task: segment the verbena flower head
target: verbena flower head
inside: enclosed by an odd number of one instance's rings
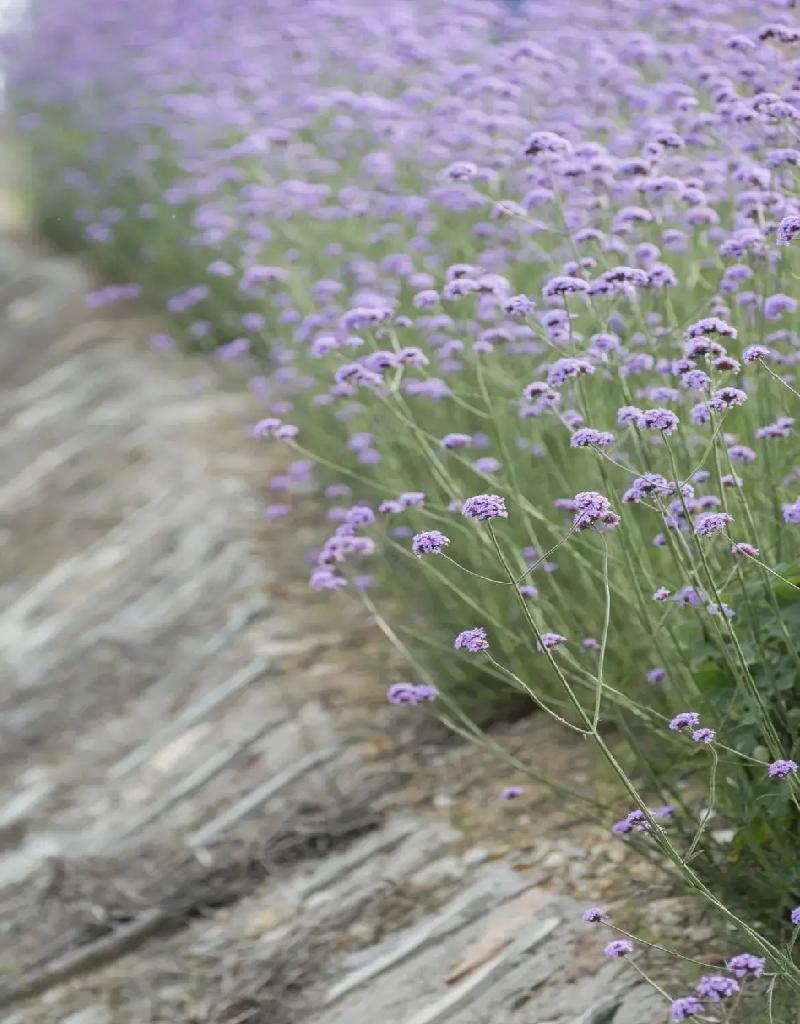
[[[691,738],[694,742],[704,744],[712,744],[716,737],[716,734],[714,730],[706,727],[702,727],[692,732]]]
[[[387,691],[387,699],[390,704],[418,704],[435,700],[438,695],[436,688],[426,684],[415,684],[408,682],[400,682],[391,685]]]
[[[699,996],[712,1002],[720,1002],[724,999],[734,997],[740,990],[739,983],[733,978],[723,975],[708,975],[702,977],[694,989]]]
[[[800,215],[794,214],[790,214],[782,219],[778,225],[776,231],[776,235],[778,243],[784,246],[788,245],[796,238],[800,235]]]
[[[800,906],[793,908],[790,914],[790,920],[793,925],[800,925]]]
[[[671,1007],[671,1015],[673,1021],[683,1021],[693,1017],[702,1015],[704,1011],[703,1003],[695,996],[686,996],[673,1000]]]
[[[472,496],[466,500],[462,507],[462,512],[465,517],[478,521],[486,521],[498,518],[508,518],[508,513],[506,509],[504,498],[491,494]]]
[[[542,633],[537,643],[537,650],[540,651],[552,649],[568,642],[566,637],[556,633]]]
[[[661,682],[665,679],[667,674],[665,669],[661,667],[656,667],[649,670],[646,675],[647,681],[651,684],[655,685]]]
[[[436,530],[422,532],[414,536],[412,542],[412,551],[419,559],[425,555],[431,555],[440,554],[446,546],[450,544],[450,538]]]
[[[731,547],[731,554],[737,556],[741,556],[754,558],[758,557],[760,553],[759,549],[746,542],[734,542]]]
[[[794,313],[797,309],[797,301],[790,296],[783,294],[775,294],[765,298],[763,309],[765,318],[769,320],[776,320],[786,313]]]
[[[698,727],[700,722],[700,717],[698,713],[694,712],[681,712],[672,719],[669,724],[670,731],[680,731],[684,729]]]
[[[713,409],[717,411],[724,411],[744,404],[747,399],[747,394],[743,390],[733,387],[724,387],[716,391],[708,401],[708,405]]]
[[[547,384],[552,388],[557,388],[563,385],[567,380],[576,378],[582,375],[591,375],[595,373],[595,366],[591,363],[584,359],[573,357],[566,357],[556,361],[550,365],[547,371]]]
[[[743,978],[748,976],[757,977],[761,976],[766,965],[765,959],[749,953],[742,953],[735,955],[726,961],[725,966],[738,978]]]
[[[735,339],[737,336],[737,330],[731,325],[719,317],[712,316],[704,318],[694,323],[685,332],[684,336],[687,340],[696,338],[702,336],[714,335],[725,336]]]
[[[598,524],[611,528],[617,526],[620,520],[619,516],[613,511],[607,498],[597,492],[586,491],[577,493],[573,501],[573,506],[575,511],[574,524],[577,530],[581,531]]]
[[[443,449],[452,450],[471,446],[473,443],[472,435],[461,433],[450,433],[441,438],[440,445]]]
[[[281,424],[281,421],[275,417],[268,417],[259,421],[250,428],[250,436],[257,439],[262,439],[274,435],[274,433]]]
[[[607,916],[603,908],[597,907],[589,907],[582,913],[582,921],[589,923],[603,923],[607,920]]]
[[[652,600],[658,602],[663,602],[668,600],[671,595],[671,591],[665,587],[660,587],[652,594]]]
[[[617,423],[621,426],[634,426],[638,424],[642,416],[642,411],[639,407],[633,406],[621,406],[617,412]]]
[[[769,764],[767,773],[769,778],[785,778],[796,773],[798,769],[798,765],[794,760],[788,759],[779,759]]]
[[[577,430],[573,433],[570,439],[570,445],[572,448],[597,447],[607,447],[613,444],[615,440],[614,435],[610,432],[601,431],[591,428],[585,427]]]
[[[519,318],[524,318],[529,316],[534,312],[536,305],[534,301],[524,294],[520,294],[511,297],[503,302],[503,309],[506,315]]]
[[[785,522],[789,524],[796,524],[800,523],[800,497],[791,503],[784,503],[782,506],[782,515]]]
[[[632,942],[626,939],[617,939],[612,941],[607,944],[604,950],[604,956],[611,958],[620,958],[634,953],[634,947]]]
[[[523,791],[522,786],[514,785],[504,787],[501,791],[499,798],[504,801],[507,801],[515,799],[522,795]]]
[[[655,408],[643,411],[637,425],[643,428],[659,431],[666,435],[670,435],[675,432],[679,425],[679,420],[676,414],[669,410],[662,408]]]
[[[758,344],[754,344],[746,347],[742,354],[742,358],[745,363],[753,363],[762,360],[766,360],[770,358],[771,354],[770,350],[765,346]]]
[[[700,516],[695,520],[694,531],[698,536],[708,536],[718,532],[726,530],[733,520],[732,515],[724,513],[708,513]]]
[[[564,296],[587,293],[589,290],[589,284],[585,280],[570,276],[560,276],[552,279],[546,283],[542,290],[542,294],[546,297]]]
[[[566,139],[552,131],[536,131],[529,136],[525,144],[524,154],[530,156],[537,156],[541,154],[550,155],[568,153],[572,151],[572,144]]]
[[[485,627],[475,627],[463,631],[457,636],[454,642],[455,649],[465,650],[471,653],[478,653],[489,649],[489,643],[487,637]]]

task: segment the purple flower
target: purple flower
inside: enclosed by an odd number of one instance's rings
[[[709,400],[708,405],[716,411],[724,411],[744,404],[748,396],[743,390],[733,387],[726,386],[716,391]]]
[[[434,289],[425,289],[415,294],[412,300],[412,305],[417,309],[424,309],[438,304],[439,300],[439,295]]]
[[[662,408],[653,408],[655,409],[644,410],[637,424],[642,428],[661,431],[664,435],[670,435],[679,427],[679,421],[677,416],[672,411]]]
[[[666,670],[661,667],[655,667],[647,672],[646,677],[648,682],[652,684],[657,684],[663,681],[666,677]]]
[[[611,958],[620,958],[633,953],[634,947],[632,943],[626,939],[616,939],[607,944],[604,950],[604,956]]]
[[[471,653],[478,653],[489,649],[489,644],[484,627],[475,627],[461,632],[456,638],[454,642],[455,649],[465,650]]]
[[[755,558],[760,554],[760,550],[747,542],[735,542],[731,548],[731,554],[739,556],[751,557]]]
[[[725,530],[734,519],[730,514],[722,512],[723,513],[710,513],[699,516],[696,520],[694,526],[694,531],[697,536],[708,536],[720,531]]]
[[[526,142],[524,151],[525,155],[536,156],[544,154],[570,153],[572,149],[571,142],[559,135],[550,131],[536,131],[529,136]]]
[[[550,365],[547,371],[547,384],[553,388],[561,387],[567,379],[572,379],[585,374],[591,375],[595,373],[595,368],[593,364],[584,359],[569,357],[564,357]]]
[[[425,555],[431,555],[440,554],[446,546],[450,544],[450,539],[442,533],[436,530],[432,530],[419,533],[413,537],[412,544],[412,551],[419,559]]]
[[[695,743],[710,744],[716,739],[716,734],[714,730],[706,727],[703,727],[694,731],[691,737]]]
[[[311,589],[316,591],[323,590],[337,590],[341,589],[347,585],[346,579],[340,576],[337,576],[333,570],[325,567],[318,567],[311,575],[309,582]]]
[[[468,161],[456,161],[448,166],[442,176],[451,181],[469,181],[475,178],[479,172],[477,165]]]
[[[443,449],[450,450],[471,446],[473,442],[472,435],[461,433],[451,433],[444,436],[440,441],[440,445]]]
[[[347,511],[345,521],[352,526],[361,527],[371,525],[375,520],[375,516],[371,508],[366,505],[356,505]]]
[[[209,274],[213,276],[228,277],[233,276],[235,270],[230,264],[223,260],[216,260],[209,264],[206,269]]]
[[[530,315],[535,310],[535,302],[522,293],[511,297],[503,303],[503,311],[509,316],[520,318],[524,318]]]
[[[564,296],[574,294],[585,293],[589,291],[590,286],[585,280],[570,276],[557,276],[546,283],[542,290],[542,294],[546,297]]]
[[[466,500],[462,507],[462,514],[466,517],[478,521],[486,521],[498,518],[508,518],[504,497],[491,494],[472,496]]]
[[[617,416],[617,423],[621,426],[625,426],[638,425],[640,419],[642,415],[642,410],[635,406],[623,406],[618,409]]]
[[[528,584],[518,586],[518,591],[524,598],[532,600],[538,598],[538,590],[534,585]]]
[[[785,523],[796,524],[800,523],[800,497],[792,503],[785,503],[782,507],[782,515]]]
[[[767,360],[771,355],[770,350],[764,346],[759,344],[754,344],[744,349],[742,358],[745,363],[752,363],[761,360]]]
[[[766,319],[771,320],[779,319],[784,313],[797,311],[797,301],[790,296],[783,294],[776,294],[767,297],[764,303],[764,315]]]
[[[680,731],[684,729],[699,726],[700,720],[699,714],[695,712],[682,712],[675,716],[669,723],[669,729],[672,731]]]
[[[785,246],[790,244],[800,233],[800,215],[794,214],[790,214],[782,219],[778,225],[776,232],[777,240],[779,244]]]
[[[290,516],[292,512],[292,506],[285,504],[270,504],[264,510],[263,515],[265,519],[272,521]]]
[[[652,594],[652,600],[658,602],[663,602],[669,599],[671,592],[667,587],[660,587]]]
[[[790,920],[793,925],[800,925],[800,906],[793,908],[790,914]]]
[[[257,439],[262,439],[271,435],[281,425],[281,421],[274,417],[269,417],[259,421],[250,428],[250,436]]]
[[[422,507],[425,502],[425,496],[424,492],[404,492],[399,495],[397,500],[402,509],[414,507]]]
[[[503,788],[499,796],[500,800],[506,801],[515,799],[522,795],[523,791],[522,787],[513,785]]]
[[[726,998],[730,998],[740,991],[740,986],[734,978],[722,975],[708,975],[701,978],[695,988],[699,996],[712,1002],[720,1002]]]
[[[600,447],[607,447],[614,443],[615,439],[614,435],[609,432],[600,431],[595,429],[586,427],[576,430],[572,435],[570,439],[570,447],[575,448],[579,448],[595,446]]]
[[[548,650],[567,642],[567,638],[559,634],[553,633],[542,633],[539,641],[537,641],[537,650],[541,652],[544,650]]]
[[[612,509],[607,498],[597,492],[587,491],[576,494],[573,500],[573,507],[575,512],[574,523],[577,530],[585,530],[596,524],[602,524],[612,528],[619,524],[620,518]]]
[[[737,330],[721,318],[712,316],[700,320],[691,325],[685,332],[684,337],[688,340],[702,336],[716,334],[722,336],[727,336],[735,339],[737,336]]]
[[[692,369],[681,375],[681,386],[689,390],[705,391],[709,387],[711,382],[709,376],[704,371],[697,369]]]
[[[788,759],[778,759],[769,765],[767,775],[771,778],[785,778],[797,772],[798,766],[795,761]]]
[[[749,975],[754,977],[758,977],[762,974],[766,964],[765,959],[748,953],[736,954],[728,960],[725,965],[738,978],[743,978]]]
[[[408,682],[400,682],[391,685],[387,691],[387,699],[390,704],[411,704],[416,705],[420,703],[434,700],[438,695],[436,688],[425,684],[418,685]]]
[[[676,999],[672,1002],[671,1013],[673,1021],[683,1021],[691,1017],[702,1015],[704,1011],[704,1007],[700,1000],[693,996],[688,996]]]
[[[290,440],[295,438],[299,432],[299,428],[295,425],[289,424],[285,424],[278,427],[274,432],[274,436],[276,440]]]
[[[589,907],[582,913],[582,921],[589,923],[604,923],[607,919],[605,911],[599,907]]]

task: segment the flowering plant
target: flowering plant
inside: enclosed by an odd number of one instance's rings
[[[316,555],[310,586],[356,600],[384,632],[413,681],[393,684],[391,703],[426,705],[462,735],[497,748],[480,726],[507,693],[597,744],[630,811],[613,826],[621,841],[644,844],[743,934],[772,981],[799,990],[800,974],[782,934],[800,894],[798,753],[800,587],[794,560],[800,523],[800,470],[796,466],[797,283],[800,264],[798,33],[782,3],[745,2],[611,5],[579,0],[568,26],[552,4],[530,0],[515,14],[489,0],[449,0],[442,5],[278,0],[167,0],[157,6],[67,0],[36,13],[33,34],[11,46],[10,89],[32,153],[40,221],[63,241],[84,243],[111,276],[133,278],[90,295],[95,308],[141,293],[166,315],[153,347],[182,342],[246,369],[265,414],[250,430],[255,442],[280,442],[295,452],[289,470],[269,483],[283,499],[268,506],[269,517],[290,519],[292,491],[308,487],[314,459],[332,531]],[[676,1021],[737,996],[733,966],[672,1003]],[[577,802],[589,795],[550,780]],[[759,929],[740,914],[756,904]],[[625,936],[609,955],[628,955]]]

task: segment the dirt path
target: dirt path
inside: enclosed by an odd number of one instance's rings
[[[389,1024],[651,1024],[666,1015],[616,962],[601,961],[602,938],[579,922],[581,903],[609,888],[598,863],[607,856],[601,837],[531,787],[512,806],[496,800],[506,776],[489,758],[435,737],[420,743],[404,710],[385,708],[374,671],[377,637],[356,619],[344,625],[334,606],[308,597],[302,559],[318,525],[312,499],[298,519],[293,542],[260,518],[268,455],[243,441],[244,425],[256,414],[219,380],[200,379],[202,363],[149,351],[137,320],[91,318],[82,300],[91,283],[75,262],[58,258],[7,232],[0,242],[0,598],[0,1024],[356,1024],[376,1020]],[[589,769],[584,753],[540,721],[505,729],[504,742],[562,765],[578,781]]]

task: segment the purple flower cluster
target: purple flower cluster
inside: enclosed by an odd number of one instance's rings
[[[435,700],[438,696],[438,692],[435,687],[425,684],[415,684],[408,682],[400,682],[391,685],[387,691],[387,699],[390,704],[418,704]]]
[[[508,518],[508,513],[505,505],[505,501],[502,497],[491,494],[473,496],[463,503],[462,512],[465,517],[478,521],[488,521],[498,518]]]
[[[597,492],[591,491],[577,493],[573,500],[573,507],[575,512],[574,525],[577,530],[581,531],[597,525],[602,525],[611,529],[620,523],[620,516],[614,512],[607,498]]]
[[[463,650],[473,653],[478,653],[489,649],[489,643],[487,637],[485,628],[481,627],[475,627],[463,631],[457,636],[454,642],[454,647],[459,650]]]
[[[450,544],[450,539],[441,532],[436,530],[422,532],[414,536],[412,542],[412,551],[419,558],[428,555],[440,554],[446,546]]]

